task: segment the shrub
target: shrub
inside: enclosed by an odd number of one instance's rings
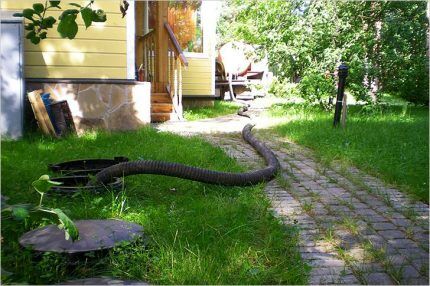
[[[299,88],[302,98],[306,100],[309,103],[317,103],[326,109],[328,106],[328,97],[334,97],[336,92],[334,79],[331,77],[327,77],[323,74],[315,71],[311,71],[306,73],[302,79],[299,84]]]
[[[300,92],[297,85],[286,80],[283,81],[277,78],[275,78],[272,82],[269,88],[269,93],[277,97],[286,98],[291,99],[300,98]]]

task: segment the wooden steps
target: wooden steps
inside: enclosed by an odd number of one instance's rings
[[[154,91],[151,95],[151,122],[162,122],[170,120],[175,117],[174,116],[173,105],[170,97],[168,93],[154,93]]]

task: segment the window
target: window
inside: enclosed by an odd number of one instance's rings
[[[203,34],[201,14],[201,1],[191,1],[169,1],[168,21],[183,51],[188,52],[203,53]]]

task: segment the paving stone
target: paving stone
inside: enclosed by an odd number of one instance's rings
[[[323,259],[313,260],[309,262],[310,265],[316,267],[336,267],[343,266],[345,265],[344,261],[343,261],[339,259],[332,258],[328,259]]]
[[[402,238],[398,239],[388,240],[388,243],[396,248],[418,248],[418,245],[413,241],[409,239],[405,239]]]
[[[399,218],[393,218],[392,217],[391,222],[397,226],[406,227],[408,227],[412,225],[412,222],[407,219]]]
[[[381,223],[380,222],[376,223],[373,223],[371,224],[374,229],[377,230],[396,230],[397,228],[394,224],[390,223],[384,223],[386,222]]]
[[[405,234],[401,231],[397,230],[386,230],[382,231],[378,231],[378,234],[385,238],[386,239],[390,239],[405,238]]]
[[[319,276],[328,275],[348,275],[352,274],[352,271],[350,269],[343,267],[320,267],[318,268],[313,268],[311,271],[311,275]]]
[[[352,274],[347,274],[349,275],[341,276],[340,282],[343,284],[348,285],[355,285],[360,284],[359,280]]]
[[[364,235],[364,239],[365,239],[371,242],[374,247],[380,247],[384,246],[387,242],[383,237],[377,234],[372,234],[370,235]]]
[[[428,278],[418,278],[416,279],[409,279],[408,284],[413,285],[429,285],[429,281]]]
[[[409,265],[402,267],[402,278],[406,280],[408,280],[412,278],[420,278],[421,276],[419,272],[413,267]]]
[[[287,224],[292,224],[296,219],[300,228],[299,250],[302,256],[313,268],[310,274],[310,284],[359,284],[359,280],[338,256],[332,244],[318,240],[321,236],[320,231],[324,231],[330,227],[336,227],[336,223],[342,220],[341,215],[358,220],[359,232],[357,237],[348,233],[337,233],[342,247],[352,256],[364,264],[357,264],[357,267],[365,269],[368,274],[367,282],[371,284],[390,284],[394,282],[385,271],[381,264],[365,262],[365,255],[361,242],[369,239],[375,247],[385,249],[387,258],[396,268],[405,265],[403,271],[408,280],[404,283],[428,284],[428,274],[422,277],[419,270],[428,267],[428,205],[421,203],[412,203],[406,195],[391,187],[385,186],[381,180],[368,175],[356,168],[349,168],[349,172],[353,173],[357,178],[364,178],[365,184],[371,188],[374,193],[370,195],[367,190],[341,175],[340,171],[321,166],[312,158],[312,152],[286,140],[273,137],[268,144],[275,152],[280,161],[283,170],[281,174],[290,184],[288,188],[281,187],[275,180],[266,185],[266,193],[271,201],[274,214]],[[230,156],[238,158],[239,163],[254,169],[264,166],[263,160],[252,148],[242,141],[239,132],[230,136],[205,134],[212,143],[227,149]],[[405,230],[414,224],[400,212],[406,208],[413,208],[423,219],[419,220],[423,226],[415,226],[412,235],[409,231],[407,240]],[[312,211],[307,214],[302,208],[304,202],[313,203]],[[392,203],[393,209],[377,194],[386,194]],[[416,242],[420,243],[424,248],[420,248]],[[175,131],[181,128],[175,127]]]
[[[392,285],[394,284],[389,275],[385,273],[370,273],[366,278],[367,283],[371,285]]]
[[[405,265],[406,262],[407,264],[407,257],[403,255],[399,254],[389,254],[388,256],[387,254],[386,260],[393,264],[395,266],[401,266]]]

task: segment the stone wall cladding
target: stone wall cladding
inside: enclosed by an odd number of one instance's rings
[[[34,89],[41,88],[46,92],[50,93],[53,100],[67,100],[78,132],[81,133],[86,130],[93,129],[120,130],[133,130],[143,125],[150,123],[150,83],[131,84],[87,83],[44,83],[36,85],[32,84],[26,86]]]

